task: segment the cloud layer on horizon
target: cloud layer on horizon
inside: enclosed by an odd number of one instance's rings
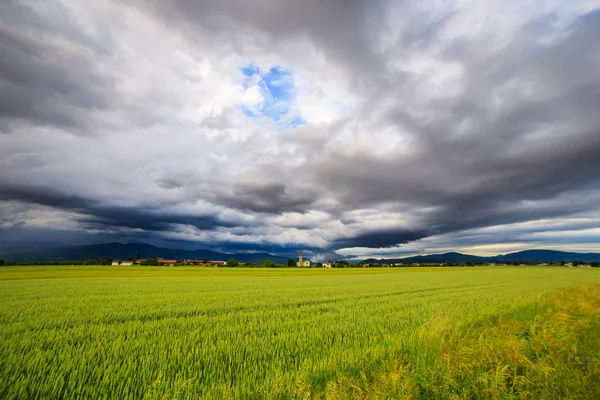
[[[116,239],[187,241],[224,250],[291,252],[302,247],[318,257],[396,255],[455,250],[487,254],[537,247],[600,251],[600,1],[371,1],[159,1],[24,1],[9,0],[0,4],[0,219],[0,239],[56,237],[59,231],[71,242]]]

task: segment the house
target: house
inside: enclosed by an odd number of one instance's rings
[[[322,264],[323,268],[332,268],[332,262],[325,262],[323,263]]]
[[[203,264],[213,266],[225,266],[226,264],[226,262],[224,261],[205,261],[207,262],[203,262]]]
[[[573,267],[573,263],[565,263],[564,266],[567,267]]]
[[[192,259],[186,259],[182,261],[184,262],[183,263],[187,265],[194,265],[213,266],[225,266],[227,262],[223,261],[202,260]]]
[[[176,261],[178,260],[170,260],[159,258],[158,257],[157,261],[159,264],[164,265],[171,265],[171,266],[178,262]]]
[[[134,264],[134,261],[129,261],[113,260],[111,265],[117,265],[126,266],[130,266]]]

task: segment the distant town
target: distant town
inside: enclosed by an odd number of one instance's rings
[[[309,260],[299,257],[298,261],[290,259],[287,264],[277,264],[267,260],[262,264],[251,263],[249,262],[241,263],[234,259],[228,261],[210,260],[177,260],[160,258],[128,260],[113,260],[111,265],[131,266],[136,264],[140,265],[169,266],[202,266],[225,267],[292,267],[315,268],[355,268],[359,267],[366,268],[415,267],[423,266],[430,267],[453,266],[552,266],[579,267],[600,267],[600,262],[591,262],[589,263],[581,262],[537,263],[475,263],[471,262],[461,263],[404,263],[400,262],[390,263],[368,262],[358,262],[352,263],[344,260],[320,262],[313,263]]]

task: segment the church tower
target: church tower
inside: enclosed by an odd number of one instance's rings
[[[297,266],[302,267],[303,265],[303,257],[302,250],[300,250],[299,253],[299,260]]]

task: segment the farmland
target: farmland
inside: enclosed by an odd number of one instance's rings
[[[600,270],[585,268],[438,268],[319,270],[305,269],[231,269],[176,267],[3,267],[0,271],[0,398],[117,398],[121,399],[208,398],[329,398],[600,398],[600,341]]]

